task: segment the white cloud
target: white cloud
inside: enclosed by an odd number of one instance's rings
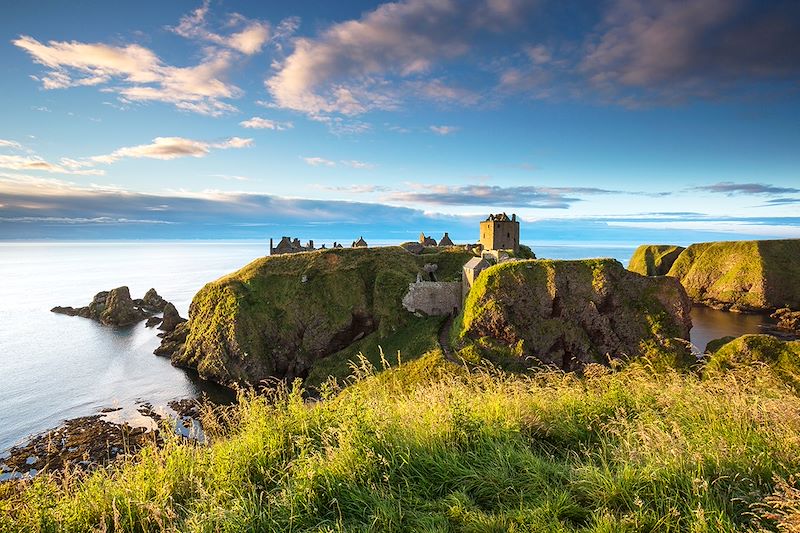
[[[710,221],[673,221],[641,222],[633,221],[607,222],[610,227],[624,227],[640,229],[706,231],[725,233],[755,235],[769,237],[800,238],[800,227],[742,221]]]
[[[209,31],[206,19],[209,11],[209,1],[205,0],[203,5],[182,18],[176,27],[171,28],[173,32],[184,37],[213,43],[217,45],[238,51],[246,55],[252,55],[261,51],[264,45],[270,39],[270,25],[265,21],[250,20],[241,16],[232,16],[230,22],[244,28],[239,31],[225,36]]]
[[[226,80],[229,71],[241,54],[250,55],[257,54],[270,39],[270,29],[267,22],[247,19],[239,15],[230,16],[228,26],[240,29],[227,35],[212,32],[207,28],[206,17],[209,5],[206,1],[202,6],[183,18],[172,30],[179,35],[209,43],[203,50],[203,58],[197,65],[180,67],[167,64],[151,50],[138,44],[114,45],[73,41],[50,41],[43,43],[30,36],[21,35],[11,43],[26,51],[34,61],[47,69],[42,76],[31,76],[48,90],[80,86],[101,86],[101,91],[116,93],[122,103],[156,101],[172,104],[180,110],[215,116],[237,110],[227,100],[240,97],[243,91]],[[281,28],[283,39],[293,26],[284,24]]]
[[[146,158],[164,160],[170,160],[185,157],[204,157],[209,154],[212,149],[242,148],[252,146],[253,140],[246,138],[234,137],[218,142],[209,142],[177,137],[157,137],[150,144],[146,144],[120,148],[107,155],[94,156],[88,159],[92,162],[108,164],[113,163],[123,158]]]
[[[60,89],[84,85],[103,85],[102,91],[117,93],[123,102],[140,101],[158,101],[170,103],[183,110],[216,116],[236,109],[222,100],[239,97],[242,93],[239,88],[226,82],[224,78],[234,59],[233,53],[225,50],[208,50],[205,58],[198,65],[187,67],[178,67],[167,65],[151,50],[135,44],[115,46],[98,43],[82,43],[75,41],[49,41],[46,45],[29,36],[22,36],[11,42],[30,54],[36,62],[50,69],[40,80],[44,89]]]
[[[281,122],[263,118],[261,117],[253,117],[238,124],[246,128],[257,129],[267,129],[281,131],[293,128],[293,122]]]
[[[355,160],[342,160],[341,162],[343,165],[358,169],[373,169],[376,165],[371,163]]]
[[[382,5],[359,20],[351,20],[333,25],[317,39],[302,38],[295,40],[294,52],[280,65],[277,73],[266,81],[266,85],[277,105],[314,115],[336,113],[347,115],[357,115],[373,109],[395,109],[404,93],[391,85],[389,78],[417,78],[430,72],[437,62],[463,56],[470,50],[472,38],[482,32],[499,32],[516,24],[528,3],[521,0],[406,0]],[[465,99],[465,93],[445,86],[442,82],[428,90],[437,98]]]
[[[308,165],[315,166],[324,166],[333,167],[337,164],[333,161],[319,157],[304,157],[302,158]]]
[[[459,128],[454,126],[442,125],[437,126],[433,125],[429,127],[431,131],[439,135],[449,135],[456,132]]]
[[[213,174],[212,177],[217,177],[223,179],[227,181],[251,181],[251,178],[243,176],[234,175],[220,174]]]
[[[19,143],[15,141],[10,140],[0,139],[0,148],[10,148],[16,150],[21,150],[23,146]]]
[[[49,162],[39,156],[31,155],[27,156],[11,155],[0,155],[0,168],[12,170],[35,171],[42,171],[52,173],[70,174],[91,175],[103,175],[105,171],[97,169],[83,169],[67,164],[63,161],[59,164]]]
[[[310,186],[315,189],[319,189],[328,191],[343,192],[358,194],[368,194],[382,192],[386,192],[390,190],[388,187],[369,184],[358,184],[342,186],[333,186],[317,184]]]

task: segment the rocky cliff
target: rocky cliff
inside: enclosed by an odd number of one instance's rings
[[[679,255],[686,249],[684,247],[671,245],[642,245],[637,248],[629,261],[628,270],[647,276],[661,276],[666,275]]]
[[[460,248],[435,249],[416,255],[398,247],[370,249],[333,249],[261,258],[232,274],[208,284],[199,291],[191,304],[189,322],[167,335],[159,353],[170,356],[173,364],[196,369],[203,378],[226,384],[237,382],[255,383],[264,379],[304,377],[316,362],[345,348],[373,332],[387,335],[417,317],[402,308],[401,301],[404,293],[425,264],[437,264],[437,279],[444,281],[460,280],[461,266],[472,256]]]
[[[706,304],[714,307],[735,310],[761,310],[785,307],[800,309],[800,239],[787,240],[771,240],[716,242],[693,244],[681,253],[669,270],[668,275],[679,279],[693,301]]]
[[[612,258],[576,261],[521,261],[505,263],[489,268],[478,277],[466,300],[458,338],[464,350],[492,354],[505,353],[506,359],[526,364],[537,361],[571,370],[587,362],[605,362],[608,356],[613,358],[668,351],[675,347],[673,338],[687,339],[691,324],[690,311],[691,303],[678,281],[667,277],[649,278],[629,271]]]

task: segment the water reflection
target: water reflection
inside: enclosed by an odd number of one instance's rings
[[[690,341],[703,352],[709,341],[726,336],[739,336],[747,334],[770,333],[775,324],[774,320],[767,315],[753,314],[742,314],[716,310],[696,304],[692,309],[691,314],[693,325],[690,334]]]

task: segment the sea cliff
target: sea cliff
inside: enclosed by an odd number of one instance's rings
[[[675,349],[673,338],[687,339],[691,325],[690,310],[691,304],[683,288],[672,278],[650,278],[630,272],[613,258],[575,261],[523,261],[500,264],[485,271],[477,280],[466,300],[458,337],[467,352],[476,351],[482,355],[506,353],[506,360],[525,362],[538,361],[570,370],[590,362],[607,362],[609,358],[616,358],[646,355],[658,348]]]
[[[765,240],[714,242],[692,244],[677,256],[665,274],[680,280],[693,301],[714,307],[736,311],[769,310],[784,307],[800,309],[800,239],[786,240]],[[628,268],[641,273],[646,269],[642,260],[648,247],[639,247]]]
[[[642,245],[637,248],[634,253],[629,262],[628,269],[637,273],[648,276],[661,276],[666,275],[677,258],[685,249],[680,246],[668,245]]]
[[[175,332],[185,336],[185,342],[172,347],[171,360],[176,365],[196,369],[201,377],[225,384],[240,382],[254,383],[271,378],[291,379],[306,376],[315,363],[372,334],[385,337],[421,318],[406,311],[401,304],[402,297],[426,264],[435,264],[437,279],[447,282],[460,279],[461,266],[472,256],[463,247],[435,248],[418,255],[397,247],[369,249],[334,249],[261,258],[231,274],[204,286],[194,298],[190,307],[190,320],[184,331]]]

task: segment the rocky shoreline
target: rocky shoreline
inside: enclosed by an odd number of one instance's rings
[[[58,427],[32,437],[25,443],[11,448],[4,455],[0,455],[0,481],[31,478],[42,472],[59,474],[68,471],[85,473],[107,466],[116,460],[133,455],[147,445],[161,446],[164,440],[162,433],[165,421],[169,423],[176,434],[186,439],[202,442],[204,437],[200,423],[201,413],[211,402],[205,398],[187,398],[168,402],[169,411],[158,409],[146,402],[138,404],[136,410],[140,416],[135,420],[114,420],[122,408],[105,408],[96,414],[67,420]]]

